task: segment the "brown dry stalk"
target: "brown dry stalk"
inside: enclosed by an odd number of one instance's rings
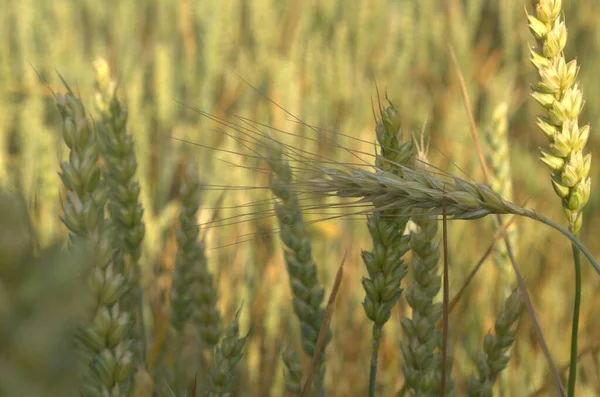
[[[346,251],[336,274],[333,287],[329,297],[324,317],[321,324],[316,344],[315,352],[314,353],[307,377],[302,390],[301,397],[307,397],[311,387],[311,385],[319,368],[319,362],[325,343],[331,320],[334,312],[335,304],[335,300],[341,284],[343,276],[343,268],[347,255]]]

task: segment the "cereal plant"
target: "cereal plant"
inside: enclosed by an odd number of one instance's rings
[[[519,1],[356,0],[304,1],[163,0],[100,3],[83,0],[66,7],[59,2],[8,1],[0,16],[0,321],[0,395],[13,396],[417,396],[571,396],[600,394],[597,304],[593,298],[600,275],[595,226],[600,220],[600,196],[591,182],[599,175],[591,154],[600,147],[591,127],[600,122],[600,99],[594,67],[600,60],[600,2],[547,0]]]
[[[567,29],[561,17],[562,0],[538,1],[535,5],[535,13],[528,16],[530,29],[537,41],[537,48],[531,48],[531,61],[538,71],[540,79],[531,96],[547,110],[547,116],[538,118],[538,125],[550,141],[550,148],[541,150],[541,160],[550,168],[552,185],[556,193],[561,199],[563,208],[569,224],[569,228],[576,236],[579,232],[583,221],[583,209],[589,199],[591,186],[591,179],[589,175],[591,164],[591,153],[584,154],[583,150],[589,138],[590,125],[579,126],[579,119],[584,103],[582,90],[576,80],[579,67],[576,60],[567,62],[564,55],[564,49],[567,42]],[[575,267],[575,289],[568,391],[569,396],[574,396],[577,368],[579,317],[581,298],[581,275],[580,250],[573,245],[573,255]]]

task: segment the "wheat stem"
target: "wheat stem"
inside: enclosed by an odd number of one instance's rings
[[[579,318],[580,314],[582,281],[581,278],[581,268],[580,251],[574,244],[572,247],[575,270],[575,292],[573,313],[572,332],[572,336],[570,349],[571,349],[570,353],[571,357],[569,365],[569,371],[568,394],[570,396],[575,396],[575,384],[577,369],[578,339]]]

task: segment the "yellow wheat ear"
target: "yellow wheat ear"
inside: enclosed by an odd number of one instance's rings
[[[584,104],[582,89],[576,80],[579,67],[576,60],[566,61],[563,51],[567,41],[567,30],[565,24],[561,19],[561,0],[541,0],[535,3],[535,12],[528,16],[529,27],[537,42],[537,46],[530,49],[531,61],[538,72],[539,80],[533,87],[532,97],[546,110],[546,115],[538,117],[538,125],[549,141],[549,146],[541,150],[540,159],[550,168],[552,184],[556,193],[560,197],[570,228],[576,235],[579,231],[582,223],[582,211],[590,196],[591,180],[589,173],[591,162],[591,154],[584,154],[583,151],[589,137],[590,129],[589,125],[580,126],[578,120]]]

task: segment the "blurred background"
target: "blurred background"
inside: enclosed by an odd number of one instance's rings
[[[552,189],[547,169],[538,159],[538,147],[548,144],[534,122],[541,109],[528,95],[537,77],[528,59],[528,47],[532,42],[522,0],[111,0],[101,1],[4,0],[0,9],[0,179],[4,185],[18,186],[26,196],[41,248],[66,237],[66,229],[59,220],[62,189],[57,171],[65,152],[61,137],[60,117],[49,89],[63,91],[57,70],[92,109],[94,73],[93,60],[106,57],[119,85],[119,95],[129,108],[129,129],[135,140],[146,228],[142,266],[151,327],[157,322],[169,288],[174,257],[181,173],[190,155],[198,160],[203,181],[209,185],[267,185],[267,178],[220,161],[257,166],[227,151],[242,150],[227,130],[187,107],[192,107],[225,118],[234,113],[292,134],[271,131],[278,139],[337,161],[348,161],[350,154],[337,146],[374,153],[375,134],[371,100],[376,97],[375,82],[401,112],[405,140],[424,129],[431,136],[430,163],[466,179],[483,180],[469,129],[469,123],[449,45],[456,53],[482,137],[495,131],[494,111],[505,105],[514,202],[523,203],[564,224],[561,206]],[[298,326],[292,311],[289,287],[274,218],[240,217],[240,213],[270,209],[268,190],[227,191],[218,216],[238,220],[207,229],[209,265],[218,281],[221,308],[228,321],[243,301],[242,329],[252,329],[243,363],[240,395],[282,395],[283,379],[282,349],[299,346]],[[333,322],[333,339],[327,350],[329,396],[365,395],[370,354],[370,325],[360,304],[365,295],[359,280],[365,273],[359,250],[372,248],[363,217],[351,216],[309,225],[319,276],[328,293],[345,250],[349,252]],[[538,318],[558,368],[568,363],[574,282],[570,244],[557,233],[528,220],[517,220],[519,263],[533,299]],[[458,395],[474,369],[473,361],[497,314],[497,267],[488,259],[449,318]],[[580,120],[592,124],[588,151],[600,153],[600,91],[597,73],[600,62],[600,3],[594,0],[563,3],[568,33],[566,59],[578,58],[586,106]],[[553,395],[548,370],[526,315],[522,315],[509,367],[510,395]],[[585,263],[580,340],[580,390],[592,396],[600,392],[598,338],[600,323],[594,299],[600,280]],[[449,223],[451,295],[455,294],[494,236],[494,223],[489,219]],[[402,337],[398,319],[408,310],[401,304],[385,328],[380,361],[380,396],[392,396],[403,384],[399,343]],[[596,223],[600,224],[600,199],[597,161],[592,161],[592,195],[585,211],[582,240],[600,258]],[[205,189],[200,222],[208,221],[223,189]],[[316,134],[267,100],[265,96],[325,134]],[[231,208],[249,202],[261,203],[249,208]],[[173,137],[217,149],[211,150],[177,140]],[[309,221],[319,220],[319,214],[305,214]],[[35,71],[47,79],[50,87],[43,85]],[[495,149],[483,145],[491,156]],[[298,138],[311,135],[315,141]]]

